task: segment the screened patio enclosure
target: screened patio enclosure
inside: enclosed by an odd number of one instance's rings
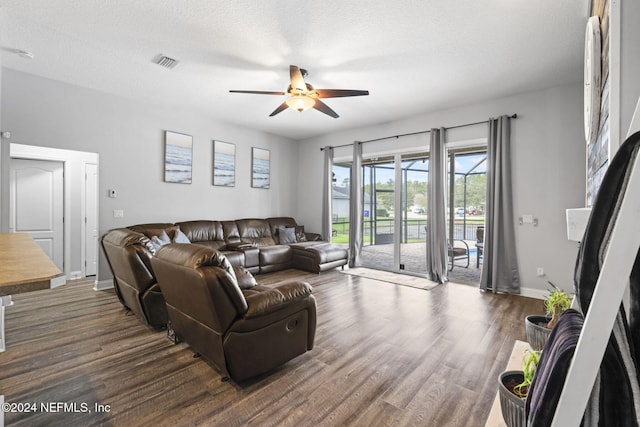
[[[416,153],[364,159],[362,168],[363,184],[363,242],[361,261],[363,267],[420,275],[426,274],[426,228],[428,224],[427,210],[429,170],[429,153]],[[447,228],[451,240],[464,240],[469,246],[469,269],[463,269],[456,266],[449,274],[454,281],[457,275],[464,275],[464,281],[479,282],[479,273],[475,256],[476,230],[484,225],[484,202],[486,183],[486,150],[472,150],[449,151],[448,168]],[[348,176],[349,165],[337,164],[333,166],[335,175],[334,190],[333,240],[337,243],[348,243],[348,217],[337,213],[338,207],[348,199],[347,180],[341,177]]]

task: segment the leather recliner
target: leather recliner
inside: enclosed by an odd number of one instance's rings
[[[230,377],[236,381],[241,381],[266,372],[313,348],[316,324],[316,302],[309,284],[299,281],[288,282],[275,287],[258,285],[252,275],[242,267],[233,267],[224,255],[210,248],[198,245],[173,243],[163,246],[152,259],[152,266],[165,299],[171,326],[177,339],[185,342],[215,366],[222,374],[224,379]]]
[[[163,296],[154,276],[150,261],[152,254],[149,246],[149,240],[144,234],[125,228],[114,229],[104,235],[101,241],[102,246],[113,275],[114,286],[117,295],[122,304],[129,309],[144,323],[158,329],[165,328],[167,321],[167,313]]]

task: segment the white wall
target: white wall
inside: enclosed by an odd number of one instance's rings
[[[76,86],[34,76],[4,68],[2,75],[2,95],[3,129],[12,131],[11,142],[16,143],[99,153],[100,162],[99,191],[100,235],[112,228],[144,222],[171,222],[200,219],[234,219],[244,217],[263,217],[295,214],[296,201],[296,144],[290,140],[224,123],[197,113],[144,104]],[[193,135],[193,184],[164,183],[164,129]],[[236,187],[212,187],[212,139],[218,139],[236,144]],[[271,150],[271,190],[250,188],[251,154],[252,146]],[[99,280],[111,278],[106,261],[100,258]],[[117,189],[117,199],[107,198],[107,189]],[[124,210],[124,219],[113,218],[114,209]]]
[[[419,115],[404,120],[317,137],[301,142],[298,161],[300,170],[297,219],[310,230],[319,229],[321,221],[322,167],[323,156],[319,148],[328,145],[334,146],[399,134],[415,132],[442,126],[446,127],[476,122],[500,115],[518,113],[518,118],[512,121],[512,139],[514,206],[515,215],[531,214],[539,220],[538,228],[531,225],[516,226],[516,242],[523,293],[533,295],[545,294],[548,287],[546,279],[567,290],[573,289],[573,271],[577,254],[577,245],[566,240],[565,209],[584,206],[585,148],[583,133],[582,108],[583,97],[582,84],[578,83],[535,92],[527,93],[460,108]],[[449,141],[487,138],[487,125],[479,125],[448,131]],[[412,137],[409,145],[402,138],[386,140],[387,149],[415,144],[420,138]],[[536,276],[536,267],[543,267],[548,277],[542,279]],[[339,150],[342,156],[348,148]],[[378,150],[384,150],[378,142]]]

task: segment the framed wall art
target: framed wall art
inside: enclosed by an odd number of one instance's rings
[[[235,144],[221,141],[213,141],[213,185],[218,186],[235,187]]]
[[[252,187],[257,188],[270,189],[270,150],[252,147]]]
[[[165,131],[165,182],[174,183],[192,184],[192,159],[193,137],[189,135],[169,131]]]

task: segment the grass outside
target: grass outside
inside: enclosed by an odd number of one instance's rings
[[[333,221],[333,231],[332,242],[340,244],[349,244],[349,225],[348,218],[338,218]],[[484,216],[475,216],[467,215],[466,220],[466,225],[477,225],[484,224],[485,220]],[[425,214],[424,216],[416,217],[407,219],[408,224],[419,224],[425,222],[427,218]],[[390,228],[392,227],[393,217],[387,218],[379,218],[378,223]],[[363,235],[363,244],[371,244],[371,238],[368,226]],[[424,242],[424,238],[409,238],[408,243]],[[454,223],[462,226],[465,222],[463,218],[456,218]]]

